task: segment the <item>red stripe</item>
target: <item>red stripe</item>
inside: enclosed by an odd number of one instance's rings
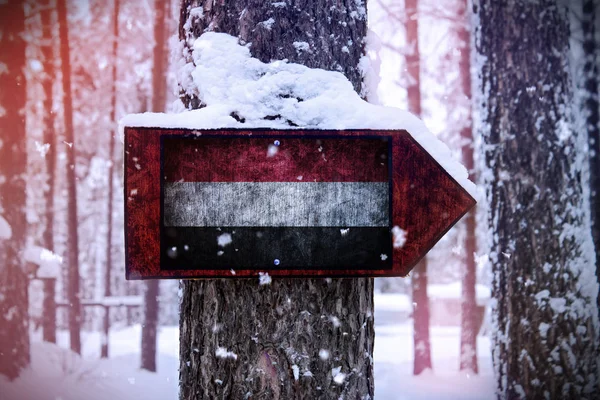
[[[172,182],[363,182],[387,182],[389,178],[388,167],[388,138],[297,138],[213,137],[163,137],[164,180]]]

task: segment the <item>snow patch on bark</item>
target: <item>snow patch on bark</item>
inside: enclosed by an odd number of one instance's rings
[[[9,240],[12,236],[12,229],[9,223],[0,215],[0,239]]]
[[[215,355],[219,358],[223,358],[225,359],[230,358],[234,360],[237,360],[237,356],[238,355],[233,352],[227,350],[226,348],[222,347],[218,347],[215,352]]]
[[[266,20],[259,23],[259,25],[263,26],[265,29],[270,30],[271,30],[273,25],[275,22],[276,21],[272,18],[270,18]]]
[[[343,384],[346,378],[346,374],[342,373],[341,371],[342,367],[338,365],[338,367],[332,369],[332,376],[335,383],[339,385]]]
[[[380,81],[380,77],[381,59],[379,55],[382,46],[381,41],[377,34],[373,31],[369,29],[367,32],[365,50],[366,48],[366,55],[362,56],[360,59],[358,67],[363,78],[363,82],[361,94],[362,98],[366,98],[369,103],[379,105],[380,103],[377,91]]]

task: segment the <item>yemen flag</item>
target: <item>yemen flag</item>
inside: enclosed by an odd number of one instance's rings
[[[161,224],[161,268],[170,270],[193,269],[265,269],[269,268],[296,269],[392,269],[391,201],[391,137],[337,137],[185,136],[166,136],[162,139]]]

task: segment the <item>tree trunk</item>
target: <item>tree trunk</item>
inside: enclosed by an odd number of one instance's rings
[[[478,373],[477,349],[478,320],[477,316],[476,281],[476,269],[475,254],[477,250],[476,221],[476,210],[472,209],[465,217],[466,233],[464,245],[465,255],[462,279],[461,314],[460,370],[469,371],[473,373]],[[469,173],[469,179],[474,182],[476,180],[474,164],[471,106],[471,49],[470,27],[468,15],[468,7],[467,0],[461,0],[459,12],[457,14],[460,20],[457,35],[460,47],[459,70],[461,86],[461,95],[468,100],[464,123],[460,133],[462,141],[462,160]]]
[[[111,104],[110,119],[114,129],[111,129],[108,148],[108,164],[107,173],[108,177],[107,190],[107,223],[105,257],[106,263],[104,289],[104,296],[107,297],[111,296],[112,250],[113,220],[114,175],[114,168],[115,138],[117,127],[116,115],[117,99],[117,75],[118,53],[119,29],[119,16],[120,0],[114,0],[113,5],[113,27],[112,66],[111,70],[112,76]],[[110,313],[108,307],[104,314],[103,329],[107,337],[110,329]],[[108,358],[109,354],[109,337],[102,341],[101,354],[101,358]]]
[[[597,4],[594,0],[584,0],[582,14],[583,47],[585,59],[584,68],[584,95],[586,119],[586,125],[588,134],[590,173],[590,200],[592,224],[592,234],[596,255],[596,276],[600,283],[600,103],[598,85],[597,45],[596,41],[595,16]],[[600,309],[600,296],[598,296],[598,305]]]
[[[413,301],[413,338],[414,342],[413,355],[413,372],[416,376],[427,369],[432,369],[430,349],[430,320],[429,301],[427,293],[427,260],[423,259],[415,268],[411,274],[411,282]],[[407,94],[409,111],[420,118],[422,113],[420,75],[420,63],[418,9],[418,0],[405,0],[406,28],[406,40],[409,50],[405,57],[408,79]]]
[[[164,111],[166,100],[166,91],[167,49],[166,18],[170,13],[169,0],[155,0],[154,41],[152,86],[153,90],[152,107],[152,112],[160,112]],[[146,282],[146,288],[144,296],[144,322],[142,326],[141,351],[141,368],[154,372],[156,371],[156,347],[159,303],[158,305],[159,287],[159,280],[150,280]]]
[[[588,183],[584,165],[587,156],[582,152],[588,136],[573,129],[573,95],[568,65],[569,29],[566,12],[552,0],[537,1],[515,0],[501,4],[491,0],[474,1],[474,10],[479,22],[476,26],[480,92],[476,104],[480,105],[482,146],[481,150],[485,157],[484,177],[486,181],[493,281],[494,313],[493,357],[496,371],[498,398],[552,398],[598,398],[598,310],[596,301],[598,292],[588,211],[581,186]]]
[[[427,291],[428,276],[427,275],[427,259],[423,258],[413,270],[411,274],[412,299],[413,305],[413,374],[418,375],[428,369],[432,369],[430,335],[430,309]]]
[[[10,0],[6,2],[0,2],[0,78],[0,242],[0,374],[12,380],[30,363],[29,346],[28,279],[24,271],[23,251],[25,245],[27,221],[25,212],[26,198],[26,187],[25,178],[27,162],[26,153],[26,137],[24,108],[26,104],[26,82],[24,72],[26,61],[24,33],[25,26],[24,4],[18,0]]]
[[[372,398],[374,393],[372,359],[374,338],[373,321],[373,279],[274,279],[271,285],[259,286],[257,280],[183,280],[180,322],[180,399],[223,398],[283,399],[348,398]],[[364,55],[364,40],[366,33],[365,3],[356,1],[343,3],[330,0],[303,0],[285,4],[248,0],[222,2],[183,0],[180,23],[180,39],[187,39],[187,46],[206,29],[224,32],[238,36],[242,42],[249,43],[252,55],[264,61],[283,59],[313,67],[342,71],[360,93],[361,74],[358,68],[359,58]],[[184,98],[183,102],[191,109],[202,105],[202,98]],[[215,354],[220,347],[234,352],[238,357],[220,358]],[[298,51],[293,42],[307,42],[310,51]],[[196,6],[203,6],[203,13],[190,12]],[[351,43],[346,54],[339,43]],[[259,22],[273,20],[269,28]]]
[[[63,102],[65,131],[66,153],[67,170],[66,174],[67,188],[68,219],[67,223],[68,249],[67,259],[68,265],[68,282],[69,322],[70,344],[71,350],[80,354],[81,350],[80,330],[81,326],[80,278],[78,257],[79,253],[78,238],[76,171],[76,145],[74,136],[71,79],[71,68],[69,42],[69,34],[67,17],[66,0],[57,0],[57,4],[62,74]]]
[[[44,294],[43,301],[43,311],[42,322],[43,340],[52,343],[56,343],[56,330],[57,326],[56,321],[56,303],[55,299],[56,289],[56,278],[45,278],[42,280],[43,284],[43,290]]]
[[[141,349],[141,368],[152,372],[156,372],[156,358],[157,336],[158,314],[159,304],[158,306],[159,286],[159,280],[149,280],[146,284],[144,295],[144,318],[142,326]]]
[[[50,0],[47,5],[41,9],[42,38],[43,42],[40,47],[43,57],[44,74],[42,84],[44,96],[43,100],[44,120],[43,143],[49,146],[45,155],[45,162],[47,178],[47,186],[44,191],[45,208],[45,225],[42,239],[44,248],[54,252],[54,218],[55,172],[57,158],[53,106],[53,87],[55,79],[55,56],[54,47],[56,43],[54,33],[55,22],[53,15],[55,10],[54,2]],[[53,306],[55,293],[55,281],[44,280],[44,340],[52,343],[56,343],[56,332],[52,330],[52,325],[56,326],[56,310]],[[46,305],[52,308],[47,310]]]

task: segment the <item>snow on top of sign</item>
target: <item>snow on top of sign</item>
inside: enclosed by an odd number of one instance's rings
[[[122,130],[125,126],[136,127],[177,128],[191,129],[256,128],[292,129],[291,122],[301,129],[404,129],[463,187],[475,198],[477,188],[468,178],[467,170],[454,158],[446,145],[431,134],[420,119],[408,112],[395,108],[373,105],[361,99],[345,76],[338,72],[309,68],[303,65],[279,61],[265,63],[251,57],[248,46],[239,45],[237,38],[223,33],[207,32],[194,41],[192,55],[193,63],[186,63],[181,59],[178,71],[178,80],[185,93],[199,97],[207,107],[196,110],[186,110],[180,101],[176,102],[175,113],[170,114],[160,113],[131,114],[123,118],[120,123]]]

